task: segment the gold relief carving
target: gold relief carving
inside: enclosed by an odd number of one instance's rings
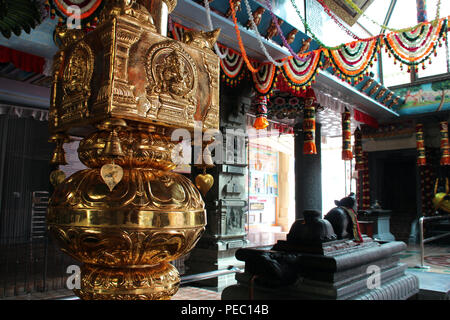
[[[157,94],[169,94],[174,100],[187,99],[193,104],[192,98],[196,92],[197,86],[197,71],[196,64],[187,52],[175,41],[168,41],[157,44],[150,49],[147,56],[146,68],[147,76],[149,83],[148,89],[150,95]]]
[[[134,130],[123,130],[117,133],[124,156],[115,160],[115,163],[125,168],[152,168],[164,170],[170,170],[176,168],[172,162],[171,158],[173,149],[175,145],[165,136],[149,132]],[[109,158],[101,155],[109,135],[109,131],[97,131],[88,136],[87,138],[81,141],[78,150],[78,154],[81,162],[88,167],[93,168],[98,168],[110,162]]]
[[[89,116],[89,112],[87,104],[91,94],[90,85],[92,77],[93,71],[94,57],[91,48],[84,42],[80,42],[75,47],[73,51],[67,60],[62,76],[62,86],[64,94],[62,105],[63,110],[62,115],[63,120],[70,120],[83,118]]]
[[[392,99],[393,95],[393,92],[391,92],[383,99],[382,103],[384,103],[384,104],[388,102],[388,101]]]
[[[377,101],[379,99],[386,93],[387,89],[384,88],[380,90],[376,96]]]
[[[177,0],[161,0],[167,5],[168,9],[168,13],[171,13],[175,8],[177,4]]]
[[[99,20],[100,24],[119,16],[126,15],[134,18],[138,20],[142,23],[152,24],[153,20],[146,7],[135,0],[108,0],[105,6],[99,16]]]
[[[161,229],[133,230],[129,228],[126,231],[119,228],[107,228],[60,226],[50,225],[50,229],[54,237],[60,245],[63,251],[70,255],[74,258],[87,264],[94,265],[122,268],[132,265],[137,266],[150,266],[168,262],[176,259],[190,251],[197,243],[204,230],[204,227],[190,228],[173,228]]]
[[[79,29],[69,29],[68,30],[67,25],[63,24],[55,26],[54,41],[58,46],[59,48],[64,49],[71,45],[72,44],[80,40],[85,36],[85,32],[83,30]]]
[[[219,28],[212,31],[206,32],[205,31],[187,30],[183,35],[183,42],[189,45],[192,45],[202,49],[208,49],[213,50],[215,44],[219,36],[221,29]]]
[[[137,109],[135,109],[136,103],[136,99],[134,95],[131,87],[127,84],[122,82],[116,81],[115,82],[113,88],[113,101],[119,104],[126,105],[134,111]]]
[[[178,270],[170,264],[166,263],[155,267],[139,268],[128,269],[124,268],[115,268],[95,267],[91,265],[84,265],[81,270],[82,276],[81,289],[74,292],[83,299],[108,300],[168,300],[178,291],[180,280]]]
[[[381,85],[377,83],[370,91],[369,94],[371,96],[377,92],[381,86]]]
[[[364,85],[363,86],[361,90],[364,91],[366,90],[373,84],[374,80],[375,79],[368,79]]]
[[[56,129],[59,124],[59,114],[57,106],[57,99],[58,87],[60,80],[61,68],[62,70],[64,59],[64,51],[59,51],[55,56],[53,60],[53,76],[51,94],[51,99],[49,111],[49,125],[52,130]]]
[[[113,226],[117,223],[137,227],[158,227],[177,226],[196,227],[203,224],[204,204],[199,192],[189,179],[180,174],[152,169],[124,169],[123,178],[111,192],[106,186],[100,174],[100,168],[78,171],[65,180],[54,193],[50,201],[51,207],[48,212],[48,223],[69,224],[76,220],[76,225],[88,226],[95,225]],[[115,218],[108,222],[108,218]],[[182,221],[181,225],[177,224]]]

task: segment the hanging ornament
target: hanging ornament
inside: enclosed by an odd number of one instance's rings
[[[249,19],[251,28],[256,35],[257,40],[260,48],[268,60],[276,66],[280,67],[287,61],[284,59],[280,62],[278,62],[274,59],[272,57],[268,52],[266,47],[262,41],[262,37],[259,32],[258,27],[253,19],[253,15],[251,13],[251,8],[248,0],[244,0],[244,4],[245,4]],[[279,29],[279,24],[276,24],[276,20],[273,20],[267,31],[268,33],[277,32],[277,26]],[[240,39],[239,29],[237,26],[237,20],[235,19],[235,15],[233,15],[233,20],[235,23],[235,27],[238,40]],[[245,47],[240,43],[240,47],[244,57],[245,59],[245,53],[242,49]],[[253,72],[249,66],[249,70]],[[272,30],[273,31],[269,31],[269,29]],[[267,38],[267,33],[266,36]]]
[[[260,71],[251,74],[252,76],[254,87],[256,91],[263,95],[269,95],[275,84],[274,80],[276,77],[279,69],[274,65],[270,63],[261,64]]]
[[[366,210],[370,208],[370,188],[369,171],[368,154],[367,152],[363,152],[363,156],[364,168],[361,172],[362,172],[362,210]]]
[[[118,165],[114,164],[114,160],[112,164],[106,164],[101,167],[100,174],[105,183],[108,187],[111,192],[117,184],[119,184],[123,177],[124,172],[122,167]]]
[[[447,31],[447,19],[441,19],[434,24],[432,23],[424,23],[416,28],[406,32],[392,33],[387,34],[384,39],[387,48],[394,58],[406,64],[415,68],[416,65],[420,64],[429,58],[436,50],[439,40]]]
[[[63,134],[56,134],[52,136],[51,136],[49,140],[49,142],[56,143],[56,146],[52,156],[52,159],[50,160],[50,164],[58,166],[63,165],[67,165],[67,161],[66,160],[64,146],[63,148],[64,143],[66,143],[70,142],[70,138],[67,135]]]
[[[449,143],[448,132],[448,123],[447,121],[443,121],[441,122],[440,123],[440,139],[441,157],[440,164],[443,165],[450,165]]]
[[[305,100],[304,112],[303,127],[304,142],[303,149],[303,154],[317,154],[317,151],[315,141],[315,131],[316,127],[315,120],[315,114],[314,97],[307,97]]]
[[[380,42],[380,38],[374,38],[370,40],[356,41],[351,43],[342,45],[340,49],[327,50],[327,55],[331,60],[337,70],[344,75],[351,78],[354,77],[358,77],[363,74],[368,68],[372,66],[372,60],[376,59],[376,55]]]
[[[345,110],[342,114],[342,160],[352,160],[353,156],[351,148],[351,115],[348,109],[346,107]]]
[[[203,170],[203,173],[197,175],[195,179],[195,184],[202,194],[204,196],[206,196],[207,192],[211,189],[214,183],[214,177],[211,175],[206,173],[206,169],[214,167],[211,151],[209,145],[215,141],[215,139],[213,136],[210,141],[202,141],[201,150],[203,151],[199,153],[197,160],[196,158],[195,166]]]
[[[258,130],[264,129],[268,127],[269,123],[267,119],[267,111],[268,113],[267,104],[267,96],[260,95],[256,100],[256,118],[253,127]]]
[[[354,133],[355,147],[355,159],[356,161],[355,166],[355,170],[359,171],[364,169],[363,153],[362,142],[362,134],[360,129],[358,128],[357,127]]]
[[[51,172],[49,178],[51,184],[55,187],[61,183],[66,179],[66,175],[63,171],[58,168],[62,165],[67,165],[67,163],[65,155],[65,151],[63,145],[71,141],[69,137],[66,134],[60,133],[54,135],[50,137],[49,142],[56,143],[56,147],[50,161],[50,165],[56,166],[56,169]]]
[[[196,176],[195,181],[195,183],[197,187],[203,195],[204,196],[206,196],[207,192],[211,189],[214,183],[214,179],[212,175],[206,173],[206,168],[204,168],[203,173]]]
[[[242,40],[236,15],[236,11],[234,8],[233,0],[229,0],[232,19],[233,21],[236,34],[241,54],[250,72],[254,73],[259,71],[260,67],[259,68],[255,68],[252,64],[247,54]],[[259,37],[258,35],[258,39],[260,40]]]
[[[60,184],[66,179],[66,175],[65,174],[62,170],[58,169],[56,170],[55,170],[50,173],[50,183],[55,187]]]
[[[241,0],[230,0],[230,6],[226,13],[225,12],[225,17],[227,17],[227,18],[231,16],[233,12],[237,12],[241,10]]]
[[[112,162],[107,164],[103,165],[100,170],[100,174],[105,183],[108,187],[111,192],[117,184],[122,180],[124,172],[122,167],[114,163],[114,159],[124,156],[119,137],[117,131],[121,129],[126,127],[126,122],[121,119],[111,119],[102,123],[99,127],[101,129],[110,131],[108,138],[105,142],[105,145],[102,152],[102,156],[106,158],[110,158]]]
[[[426,164],[425,148],[424,141],[424,137],[423,124],[417,124],[416,127],[416,141],[418,156],[417,161],[417,165],[420,166],[425,166]]]

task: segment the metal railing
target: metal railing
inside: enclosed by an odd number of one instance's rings
[[[180,285],[186,285],[184,284],[205,280],[215,278],[217,277],[235,273],[241,273],[245,272],[241,269],[237,267],[233,266],[229,266],[228,268],[224,269],[216,270],[208,272],[196,274],[191,275],[181,276],[180,283]],[[75,296],[71,296],[67,297],[61,298],[55,300],[79,300],[79,298]]]
[[[446,232],[446,233],[427,238],[425,240],[424,235],[424,222],[426,221],[439,220],[445,220],[450,219],[450,215],[440,215],[436,216],[424,216],[419,219],[420,244],[421,250],[421,264],[416,266],[416,268],[427,269],[431,267],[424,264],[424,244],[435,240],[449,236],[450,236],[450,232]]]

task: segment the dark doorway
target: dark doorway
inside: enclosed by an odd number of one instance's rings
[[[411,230],[411,225],[417,216],[417,197],[418,191],[416,163],[415,150],[398,150],[392,151],[374,152],[371,157],[372,162],[370,166],[371,201],[377,199],[380,203],[383,209],[392,210],[390,222],[390,232],[395,236],[396,240],[408,242]]]

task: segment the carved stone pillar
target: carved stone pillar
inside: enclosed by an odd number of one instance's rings
[[[296,219],[303,219],[303,210],[322,210],[322,197],[321,166],[321,125],[316,122],[316,131],[315,136],[316,142],[317,154],[303,154],[303,139],[302,124],[294,126],[295,142],[295,181]]]
[[[215,183],[204,199],[207,212],[207,219],[208,223],[204,234],[186,262],[188,274],[193,274],[222,269],[226,268],[231,265],[239,266],[243,263],[235,259],[235,253],[238,248],[245,246],[246,242],[246,234],[245,225],[247,220],[248,206],[248,195],[246,191],[247,180],[246,175],[248,164],[247,159],[246,116],[245,112],[250,106],[251,99],[232,91],[222,85],[221,89],[220,128],[224,137],[222,147],[224,158],[224,163],[216,166],[208,171],[214,178]],[[220,289],[234,282],[234,274],[202,281],[202,285],[214,287]],[[200,172],[194,168],[193,176]]]

